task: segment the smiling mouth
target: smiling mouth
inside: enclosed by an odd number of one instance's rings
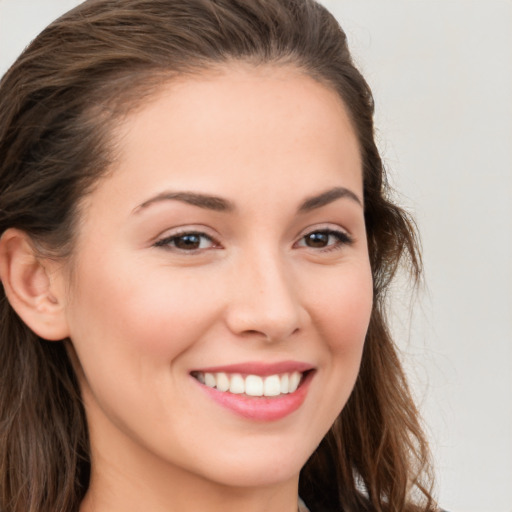
[[[245,375],[238,373],[214,372],[206,372],[194,371],[191,374],[196,380],[207,387],[215,389],[222,392],[253,397],[276,397],[294,393],[299,387],[303,381],[308,371],[304,372],[295,371],[264,376],[255,375],[251,374]]]

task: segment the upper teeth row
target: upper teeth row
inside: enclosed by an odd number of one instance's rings
[[[207,373],[197,372],[194,375],[199,381],[207,386],[224,392],[228,391],[235,394],[246,394],[250,396],[277,396],[281,394],[293,393],[297,389],[302,377],[301,372],[296,372],[272,375],[264,377],[253,375],[242,376],[241,374],[228,374],[223,372],[215,373]]]

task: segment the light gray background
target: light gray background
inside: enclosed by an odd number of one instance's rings
[[[512,232],[512,0],[323,0],[344,26],[357,61],[373,89],[377,105],[376,119],[379,144],[393,183],[401,193],[400,201],[416,215],[423,239],[426,287],[411,307],[405,279],[396,286],[395,329],[432,442],[438,473],[438,490],[441,504],[451,512],[512,512]],[[75,0],[0,0],[0,75],[25,46],[48,22],[79,2]]]

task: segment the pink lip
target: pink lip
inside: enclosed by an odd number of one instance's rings
[[[197,369],[193,370],[196,372],[209,373],[218,373],[222,372],[227,373],[236,373],[244,375],[252,375],[265,376],[277,374],[290,373],[296,371],[302,373],[314,369],[312,365],[307,363],[294,361],[282,361],[274,363],[252,362],[246,362],[224,366],[220,366]]]
[[[204,385],[195,379],[194,380],[206,394],[218,404],[240,416],[251,420],[268,422],[272,421],[276,421],[289,415],[298,409],[302,404],[306,398],[310,383],[315,373],[311,371],[304,376],[301,383],[295,392],[275,397],[254,397],[226,392],[222,392]],[[236,370],[229,370],[230,373],[247,373],[239,370],[241,365],[236,365]],[[214,373],[220,371],[228,371],[225,366],[220,370],[215,369]],[[253,369],[248,373],[252,374],[263,375],[260,373],[254,373]],[[286,370],[277,372],[274,369],[274,373],[285,373]],[[310,365],[307,369],[311,369]]]

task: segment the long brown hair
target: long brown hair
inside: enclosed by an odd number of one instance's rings
[[[37,246],[59,257],[72,255],[80,202],[116,158],[110,135],[117,121],[171,78],[237,60],[258,64],[292,65],[337,91],[346,105],[359,141],[363,164],[365,215],[374,285],[374,304],[358,380],[345,408],[300,474],[300,494],[313,511],[427,512],[436,509],[431,494],[428,448],[385,319],[385,292],[401,260],[406,261],[414,278],[420,274],[420,260],[414,227],[407,214],[390,201],[385,173],[374,139],[373,98],[369,87],[351,60],[344,33],[328,10],[311,0],[89,0],[50,25],[34,40],[0,82],[0,233],[13,226],[29,234]],[[87,427],[79,387],[63,343],[39,339],[17,316],[3,294],[0,303],[0,512],[76,512],[89,485],[90,465]]]

